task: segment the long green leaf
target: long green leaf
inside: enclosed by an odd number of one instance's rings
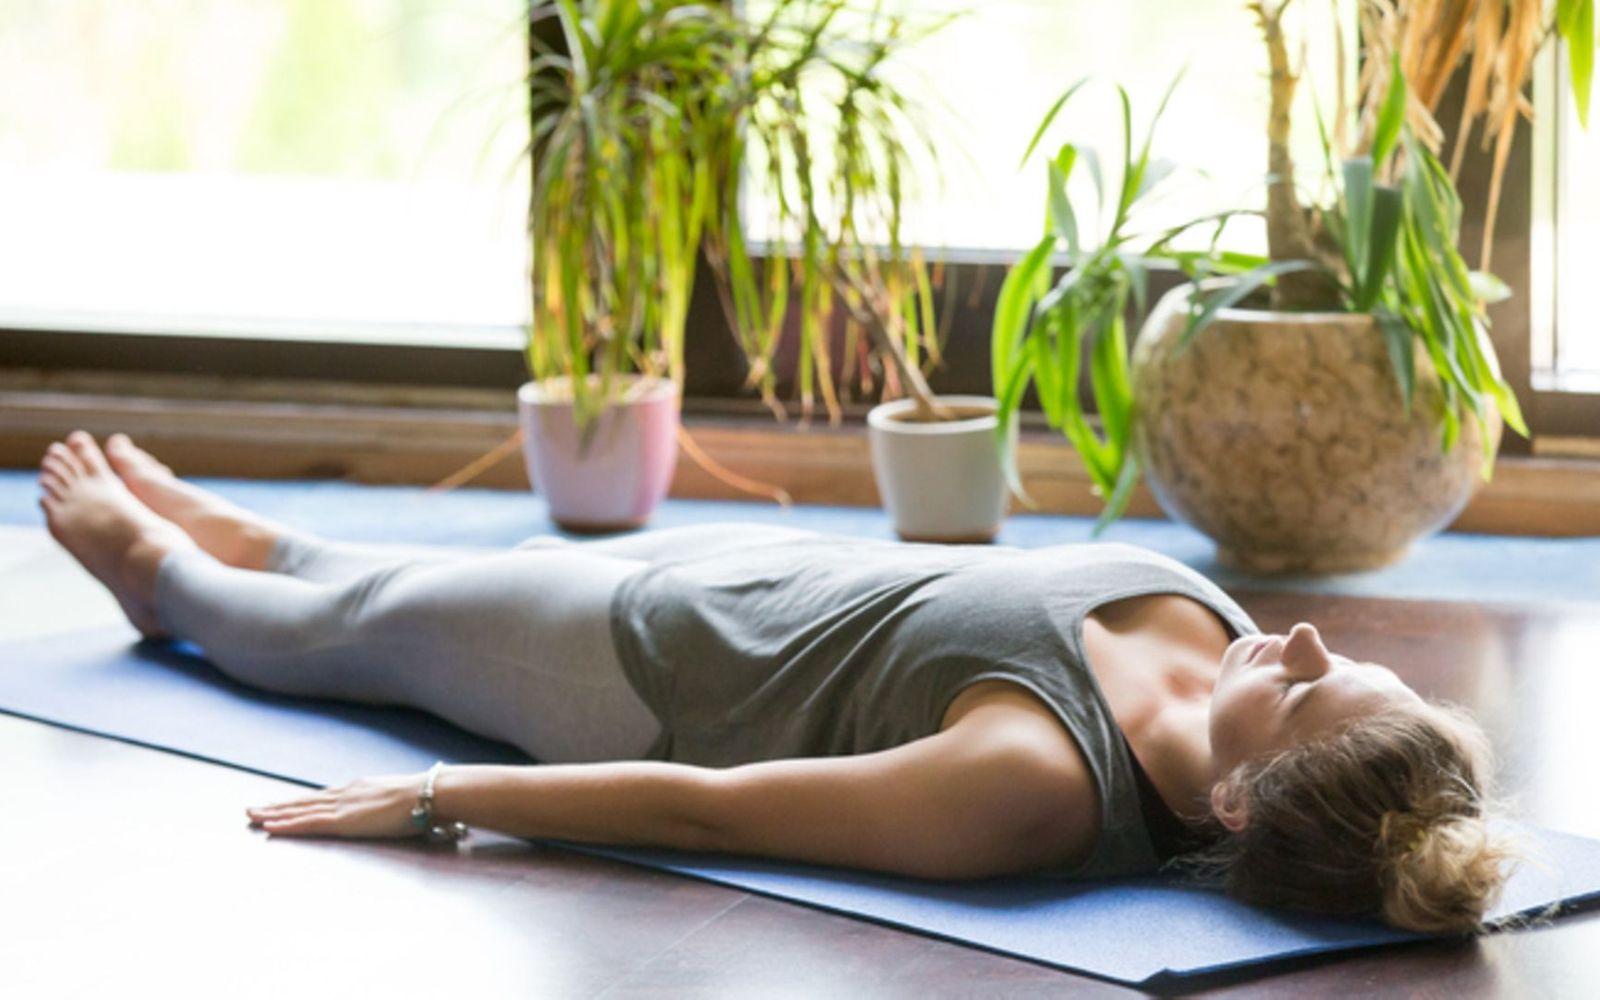
[[[1125,293],[1113,300],[1106,314],[1110,321],[1097,325],[1091,347],[1091,382],[1107,440],[1114,448],[1125,445],[1128,438],[1132,398],[1127,371],[1127,353],[1122,315],[1127,300]]]
[[[1401,69],[1399,51],[1392,53],[1389,84],[1377,116],[1371,153],[1373,164],[1383,164],[1396,145],[1406,118],[1407,90],[1404,74]]]
[[[1029,143],[1019,163],[1019,169],[1026,164],[1033,154],[1048,129],[1070,98],[1082,87],[1088,82],[1088,78],[1083,78],[1074,83],[1057,99],[1041,121]]]
[[[1179,353],[1186,350],[1193,338],[1205,328],[1222,309],[1231,308],[1280,275],[1313,269],[1317,266],[1310,261],[1291,260],[1270,262],[1240,276],[1223,289],[1203,300],[1204,304],[1197,310],[1191,309],[1190,319],[1181,334],[1176,349]],[[1197,296],[1196,304],[1203,301]]]
[[[1369,256],[1355,296],[1354,311],[1369,312],[1378,302],[1395,262],[1399,231],[1403,218],[1403,198],[1400,188],[1384,185],[1374,189],[1368,252]]]
[[[1369,258],[1374,180],[1373,160],[1369,157],[1353,157],[1341,163],[1343,207],[1340,233],[1348,268],[1352,276],[1358,283],[1367,272],[1367,263]]]
[[[1020,261],[1009,270],[998,297],[991,337],[992,386],[1000,387],[1010,370],[1011,360],[1026,329],[1033,303],[1039,298],[1038,287],[1041,277],[1048,282],[1048,262],[1055,243],[1055,235],[1045,237]]]
[[[1140,468],[1135,455],[1130,451],[1124,454],[1121,470],[1119,470],[1115,486],[1111,492],[1092,532],[1092,537],[1098,538],[1107,528],[1124,514],[1140,478]]]
[[[1381,309],[1374,312],[1375,320],[1383,337],[1406,411],[1410,412],[1413,402],[1415,379],[1415,363],[1412,331],[1402,318],[1391,311]]]
[[[1061,364],[1061,358],[1052,354],[1052,347],[1062,343],[1062,335],[1055,313],[1041,316],[1034,334],[1027,339],[1026,347],[1032,356],[1032,370],[1041,406],[1049,423],[1054,427],[1063,427],[1068,415],[1067,401],[1061,387],[1064,381],[1075,383],[1076,374],[1071,366]]]
[[[1031,509],[1036,506],[1023,487],[1016,465],[1014,452],[1009,446],[1011,429],[1016,425],[1021,404],[1032,370],[1032,359],[1027,352],[1021,352],[1012,362],[1005,374],[1004,381],[997,386],[997,442],[1001,456],[1003,474],[1011,491]]]
[[[1084,146],[1079,149],[1079,158],[1083,161],[1088,172],[1095,192],[1095,203],[1097,211],[1103,211],[1105,200],[1105,188],[1103,168],[1098,154],[1092,146]]]
[[[1567,60],[1572,94],[1580,124],[1586,127],[1591,95],[1596,38],[1594,0],[1560,0],[1558,5],[1557,28],[1567,44]]]
[[[1486,304],[1492,304],[1508,300],[1513,295],[1510,287],[1502,280],[1491,273],[1480,271],[1471,271],[1468,276],[1473,295],[1480,301]]]
[[[1177,162],[1166,158],[1157,158],[1150,161],[1146,168],[1140,181],[1140,185],[1133,198],[1134,204],[1144,198],[1177,170],[1178,166]]]
[[[1056,159],[1048,164],[1048,199],[1050,220],[1056,233],[1066,242],[1069,252],[1074,260],[1079,256],[1080,249],[1077,219],[1068,194],[1067,186],[1076,156],[1075,148],[1069,144],[1063,146]]]
[[[1133,200],[1133,194],[1142,176],[1144,163],[1135,161],[1132,152],[1132,120],[1131,101],[1126,89],[1120,85],[1116,87],[1121,113],[1123,164],[1122,178],[1116,211],[1109,230],[1113,235],[1121,230]]]

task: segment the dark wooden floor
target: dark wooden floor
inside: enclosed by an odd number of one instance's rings
[[[14,997],[144,995],[186,996],[577,997],[675,996],[936,997],[1124,994],[1126,990],[1037,965],[695,881],[476,833],[460,849],[272,840],[245,827],[242,808],[295,793],[294,785],[0,715],[0,839],[11,862],[0,869],[0,995]],[[1506,786],[1529,819],[1600,836],[1600,801],[1593,776],[1600,742],[1594,707],[1600,700],[1600,605],[1511,607],[1245,594],[1244,603],[1268,631],[1313,619],[1345,653],[1390,663],[1424,692],[1469,704],[1480,713],[1502,753]],[[1220,985],[1218,994],[1254,996],[1586,996],[1600,988],[1600,915],[1578,915],[1545,927],[1455,944],[1417,946],[1311,962],[1265,978]],[[97,623],[116,612],[41,539],[0,531],[0,637]]]

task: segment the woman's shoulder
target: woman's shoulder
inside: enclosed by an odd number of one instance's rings
[[[1050,865],[1069,865],[1087,855],[1099,836],[1102,819],[1095,773],[1078,742],[1051,707],[1030,688],[1004,679],[987,679],[969,686],[950,704],[941,727],[941,737],[982,749],[1003,745],[1014,765],[1008,768],[1008,778],[1031,798],[1050,801],[1050,807],[1041,811],[1050,829],[1039,832],[1060,845],[1060,856],[1050,859]]]

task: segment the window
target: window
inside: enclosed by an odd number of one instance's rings
[[[528,133],[520,82],[527,57],[522,4],[513,0],[152,0],[135,4],[103,0],[6,0],[0,39],[0,327],[514,346],[526,314],[523,218],[527,182],[519,161]]]
[[[1593,180],[1600,175],[1600,109],[1592,110],[1587,130],[1579,124],[1563,58],[1548,52],[1537,74],[1535,92],[1538,104],[1534,158],[1534,257],[1533,376],[1537,389],[1600,392],[1600,326],[1588,291],[1600,269],[1600,192]]]
[[[521,330],[527,315],[525,239],[526,27],[518,0],[0,0],[0,366],[81,367],[506,387],[522,374]],[[1017,166],[1038,118],[1071,82],[1095,79],[1064,113],[1051,139],[1093,142],[1112,175],[1120,122],[1111,84],[1126,84],[1140,129],[1177,71],[1187,70],[1158,134],[1154,152],[1182,165],[1152,226],[1264,201],[1265,49],[1241,0],[883,0],[889,7],[933,18],[960,9],[964,15],[907,54],[898,69],[945,153],[942,183],[913,193],[906,236],[948,259],[950,342],[934,387],[947,392],[987,391],[987,329],[1004,266],[1044,225],[1040,165]],[[1538,431],[1591,434],[1600,424],[1600,337],[1579,296],[1600,259],[1600,195],[1586,179],[1600,174],[1600,100],[1590,132],[1575,129],[1551,54],[1534,94],[1541,104],[1532,165],[1523,146],[1513,155],[1494,261],[1518,294],[1496,309],[1495,331],[1503,365]],[[1340,74],[1332,18],[1352,16],[1354,4],[1299,3],[1291,9],[1291,35],[1306,42],[1304,79],[1296,112],[1298,181],[1315,192],[1322,172],[1312,95],[1328,96]],[[688,394],[716,407],[762,409],[743,387],[744,368],[711,288],[700,288],[692,316]],[[1260,251],[1265,241],[1259,221],[1230,226],[1229,247]],[[769,241],[755,184],[752,239]],[[1530,176],[1538,196],[1531,215],[1524,202]],[[1090,197],[1089,176],[1080,166],[1077,193]],[[767,0],[738,0],[757,15]]]
[[[957,11],[963,14],[906,51],[895,71],[904,90],[919,103],[923,120],[940,148],[942,183],[926,184],[906,213],[906,240],[928,246],[966,250],[1011,252],[1033,246],[1042,231],[1044,188],[1042,159],[1019,171],[1019,161],[1043,114],[1070,84],[1087,77],[1094,81],[1062,111],[1050,138],[1095,146],[1111,187],[1120,161],[1120,110],[1111,86],[1122,83],[1130,93],[1136,137],[1142,134],[1169,84],[1180,71],[1185,73],[1157,132],[1153,153],[1179,164],[1147,226],[1153,230],[1217,211],[1265,206],[1267,57],[1256,22],[1239,0],[1126,0],[1114,5],[1096,0],[890,0],[884,7],[930,23]],[[1296,109],[1295,149],[1301,185],[1315,191],[1321,178],[1323,160],[1311,95],[1330,101],[1338,76],[1332,5],[1309,3],[1292,8],[1287,26],[1295,39],[1306,39],[1306,67]],[[1227,244],[1240,251],[1265,252],[1265,226],[1254,218],[1237,220],[1229,226]],[[1079,169],[1074,192],[1089,204],[1094,192],[1087,171]],[[1353,6],[1344,4],[1346,38],[1353,38]],[[772,239],[757,210],[755,239]],[[758,18],[766,4],[752,0],[746,5]]]

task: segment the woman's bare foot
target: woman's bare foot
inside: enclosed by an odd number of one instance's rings
[[[253,570],[267,570],[276,541],[285,529],[269,520],[237,506],[214,493],[177,478],[170,468],[136,445],[124,434],[113,434],[107,441],[106,453],[113,470],[136,498],[187,533],[202,549],[226,565]]]
[[[41,501],[51,535],[114,595],[132,624],[144,635],[154,638],[163,636],[154,609],[156,573],[162,558],[169,552],[195,548],[195,543],[176,525],[161,518],[139,501],[116,476],[91,436],[76,430],[65,441],[51,444],[40,466]]]

